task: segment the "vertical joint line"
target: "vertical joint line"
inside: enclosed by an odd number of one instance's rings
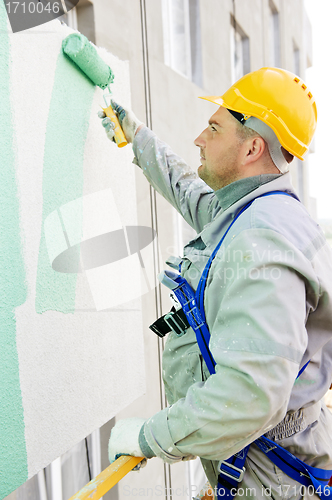
[[[144,84],[145,95],[146,109],[146,120],[148,128],[152,128],[151,98],[150,91],[149,61],[148,46],[147,26],[146,21],[146,9],[145,0],[140,0],[140,7],[142,34],[142,44],[143,62]]]
[[[234,29],[234,48],[235,53],[234,55],[236,61],[237,52],[236,37],[237,32],[237,28],[236,13],[235,0],[231,0],[233,1],[233,11]]]
[[[92,476],[90,464],[90,458],[89,453],[88,440],[86,436],[85,440],[86,454],[87,464],[89,480],[90,481],[92,480]]]
[[[236,33],[237,24],[236,19],[236,15],[235,0],[232,0],[233,6],[233,13],[234,25],[234,29]]]
[[[149,128],[152,128],[152,119],[151,100],[150,87],[149,64],[148,44],[146,18],[146,7],[145,0],[140,0],[141,29],[142,37],[143,70],[144,78],[144,84],[146,111],[146,123]],[[156,193],[150,185],[150,195],[151,217],[152,227],[158,235],[157,218]],[[161,339],[158,339],[159,372],[159,377],[161,404],[161,408],[165,407],[166,401],[162,380],[162,369],[161,360],[163,343]],[[165,497],[171,500],[171,473],[169,464],[164,464]],[[161,314],[161,296],[160,283],[155,289],[155,303],[158,318]],[[155,245],[154,247],[154,266],[156,271],[158,266],[159,254]]]

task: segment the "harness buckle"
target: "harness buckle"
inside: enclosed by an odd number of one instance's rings
[[[164,316],[164,320],[171,330],[179,337],[183,336],[186,332],[188,325],[182,321],[181,316],[177,315],[175,320],[175,312],[171,311]]]
[[[221,461],[218,465],[218,472],[223,475],[239,483],[242,482],[246,469],[245,467],[239,468],[235,466],[232,464],[230,464],[225,461]]]

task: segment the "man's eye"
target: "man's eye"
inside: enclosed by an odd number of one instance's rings
[[[210,125],[210,129],[213,131],[216,131],[216,128],[212,125]]]

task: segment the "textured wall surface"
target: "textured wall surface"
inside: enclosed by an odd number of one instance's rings
[[[126,228],[136,226],[136,201],[131,146],[120,150],[107,139],[101,128],[97,112],[104,103],[102,91],[94,86],[62,53],[61,42],[72,30],[56,21],[15,34],[11,33],[3,3],[0,2],[0,145],[1,168],[0,197],[1,202],[0,225],[0,317],[0,499],[5,496],[88,434],[102,425],[145,391],[141,305],[140,294],[153,286],[141,264],[151,260],[149,240],[145,238],[139,253],[138,243],[115,257],[105,256],[104,243],[113,251],[118,241],[112,234],[129,234]],[[130,104],[129,65],[102,49],[98,49],[99,54],[112,68],[116,78],[112,90],[121,103]],[[88,265],[79,250],[85,245],[88,250]],[[137,288],[130,287],[131,280]]]

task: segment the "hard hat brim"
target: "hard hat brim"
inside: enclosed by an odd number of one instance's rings
[[[224,102],[222,98],[219,96],[199,96],[200,99],[203,99],[214,103],[221,106],[224,106]]]

